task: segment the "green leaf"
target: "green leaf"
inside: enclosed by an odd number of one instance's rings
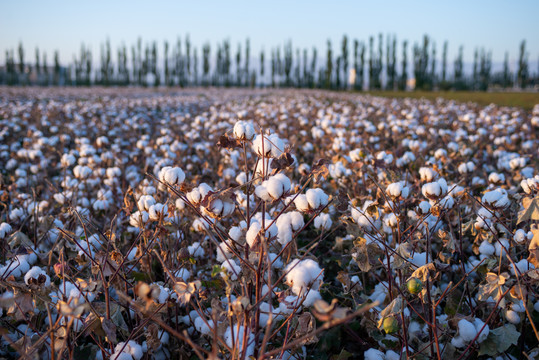
[[[148,274],[141,272],[132,271],[131,274],[134,280],[138,281],[142,281],[146,282],[150,281]]]
[[[516,328],[513,324],[509,324],[490,331],[489,335],[485,341],[480,344],[479,355],[485,355],[494,356],[501,353],[505,352],[512,345],[517,345],[520,334]]]
[[[337,355],[333,355],[331,358],[331,360],[347,360],[354,355],[344,349],[339,353],[341,354]]]

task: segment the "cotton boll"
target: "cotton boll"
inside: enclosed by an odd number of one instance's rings
[[[158,203],[155,204],[150,206],[149,211],[148,209],[149,218],[150,220],[157,221],[160,219],[165,217],[165,216],[168,212],[168,207],[169,206]]]
[[[523,229],[519,229],[515,231],[513,238],[514,241],[520,244],[524,243],[525,242],[527,238],[526,233]]]
[[[241,121],[236,122],[233,131],[235,137],[240,140],[251,140],[254,138],[255,132],[253,125],[249,122],[243,121],[239,120]]]
[[[320,213],[314,220],[314,224],[315,228],[320,229],[327,229],[331,228],[332,224],[332,221],[329,214],[325,213]]]
[[[307,286],[311,285],[311,289],[317,290],[322,282],[323,280],[323,271],[315,261],[311,259],[306,259],[301,261],[295,258],[285,269],[287,283],[292,286],[292,290],[296,295],[300,295]]]
[[[188,247],[188,250],[189,254],[193,256],[193,257],[200,258],[204,257],[205,253],[204,249],[201,245],[200,242],[193,242],[191,246],[190,244]]]
[[[507,310],[505,313],[505,317],[507,321],[515,325],[520,323],[520,317],[518,313],[513,310]]]
[[[0,239],[4,239],[12,230],[12,227],[7,223],[4,222],[0,224]]]
[[[310,189],[306,191],[306,198],[308,202],[310,208],[314,210],[319,208],[320,207],[327,205],[329,198],[327,194],[321,189],[319,188],[315,188],[317,189]]]
[[[110,359],[113,360],[133,360],[133,358],[131,354],[124,352],[120,352],[122,353],[115,353],[111,355]]]
[[[482,200],[483,203],[493,208],[505,208],[510,205],[510,201],[508,197],[505,189],[500,188],[495,190],[487,192],[483,195]]]
[[[320,300],[321,298],[320,292],[312,289],[306,293],[305,298],[303,301],[303,306],[307,307],[311,307],[314,303],[316,300]]]
[[[427,201],[421,201],[418,206],[417,209],[419,210],[418,212],[423,215],[425,215],[429,213],[431,208],[431,206],[429,202]]]
[[[194,322],[194,325],[198,332],[199,332],[204,335],[210,335],[212,330],[214,326],[213,320],[210,319],[205,321],[202,317],[197,317]]]
[[[229,233],[230,238],[237,242],[239,242],[243,234],[243,231],[241,227],[237,226],[234,226],[230,228]]]
[[[399,354],[391,350],[387,350],[385,354],[385,360],[400,360],[401,358]]]
[[[231,328],[230,325],[226,330],[224,334],[224,339],[226,343],[230,348],[243,349],[245,340],[247,343],[245,349],[244,358],[248,358],[254,354],[255,344],[254,342],[255,338],[253,334],[248,330],[245,329],[243,325],[238,326],[234,324]]]
[[[407,198],[409,194],[409,190],[406,186],[404,181],[400,181],[400,182],[393,183],[387,186],[386,191],[386,193],[390,195],[393,199],[396,199],[400,197],[405,198]]]
[[[525,273],[530,270],[536,269],[535,268],[535,266],[526,259],[521,259],[519,262],[515,263],[515,265],[518,270],[520,274]],[[511,264],[510,269],[511,272],[514,276],[515,274],[515,269]]]
[[[461,319],[458,323],[459,336],[465,341],[468,342],[474,339],[477,334],[476,328],[475,328],[474,324],[473,324],[465,319]]]
[[[424,184],[422,187],[422,194],[426,197],[430,199],[435,199],[442,195],[442,190],[440,184],[437,182],[432,182],[430,183]]]
[[[148,211],[152,205],[156,204],[156,201],[153,196],[149,195],[142,195],[137,202],[138,208],[141,210]]]
[[[364,359],[367,360],[384,360],[386,359],[385,355],[382,351],[372,348],[364,352]]]
[[[184,268],[179,268],[181,269],[176,270],[173,275],[177,278],[184,280],[182,281],[187,281],[191,276],[191,275],[190,271]]]
[[[185,174],[181,168],[177,167],[166,166],[161,169],[158,175],[160,181],[163,182],[167,183],[171,185],[179,185],[183,183],[185,179]]]
[[[273,253],[269,253],[268,255],[270,260],[272,263],[272,267],[277,269],[281,269],[283,267],[283,263],[281,259],[277,254]]]
[[[495,255],[499,257],[503,250],[504,256],[506,255],[506,251],[505,249],[509,250],[509,243],[507,239],[503,238],[501,239],[500,239],[494,244],[495,250]]]
[[[39,285],[45,287],[49,287],[51,283],[49,275],[45,274],[47,273],[39,267],[38,266],[34,266],[26,273],[24,277],[24,282],[29,286],[31,281],[34,285]],[[43,278],[43,281],[39,280]]]
[[[221,267],[225,269],[230,277],[230,279],[234,281],[238,279],[238,276],[241,272],[241,267],[232,259],[228,259],[221,264]],[[222,272],[221,275],[224,276],[224,272]]]
[[[145,211],[137,211],[133,213],[132,213],[129,220],[130,225],[137,228],[143,228],[145,223],[149,220],[149,214]]]
[[[251,247],[252,247],[256,244],[259,233],[261,229],[261,224],[257,222],[252,222],[251,225],[245,235],[247,244]]]
[[[309,203],[306,195],[304,194],[299,194],[294,200],[294,204],[298,210],[302,211],[303,212],[309,211]]]
[[[458,348],[462,348],[466,346],[466,341],[460,336],[455,336],[451,341],[451,343],[454,347]]]
[[[478,337],[476,341],[478,342],[476,343],[480,343],[487,339],[487,338],[489,334],[489,326],[484,323],[481,319],[477,318],[474,319],[474,324],[476,332],[477,333],[481,332]],[[484,329],[481,331],[482,327]]]
[[[479,251],[482,255],[489,256],[493,255],[495,252],[495,247],[486,240],[483,240],[479,247]]]
[[[265,135],[262,135],[258,134],[254,139],[252,146],[253,149],[256,154],[261,157],[268,157],[271,155],[272,151],[272,145],[271,143]]]

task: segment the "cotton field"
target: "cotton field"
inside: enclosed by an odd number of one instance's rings
[[[218,90],[68,89],[0,89],[0,351],[2,358],[53,359],[370,359],[539,359],[539,104],[530,112],[514,108],[422,100],[378,98],[360,94],[299,90]]]

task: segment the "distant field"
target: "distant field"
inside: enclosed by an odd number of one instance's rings
[[[371,91],[367,93],[376,96],[404,98],[408,97],[413,98],[426,98],[424,99],[434,100],[439,97],[454,100],[461,102],[466,102],[470,101],[475,102],[481,105],[488,105],[492,103],[502,106],[513,106],[523,108],[527,110],[531,110],[535,104],[539,104],[539,93],[525,92],[521,93],[515,92],[497,92],[493,93],[487,92],[471,92],[467,91],[459,92],[454,92],[448,91],[438,92],[416,91],[412,92],[396,91]]]

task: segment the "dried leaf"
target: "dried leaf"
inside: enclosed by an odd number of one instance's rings
[[[231,150],[242,147],[242,142],[232,137],[228,137],[227,135],[221,135],[217,143],[217,146],[221,148],[225,148]]]
[[[279,157],[273,159],[270,165],[270,168],[276,170],[276,172],[282,170],[286,169],[294,163],[294,159],[288,151],[282,153]]]
[[[77,304],[74,302],[69,303],[62,301],[58,301],[57,306],[58,311],[61,315],[71,317],[79,318],[86,310],[89,307],[87,303]]]
[[[174,290],[178,296],[178,301],[181,306],[185,305],[189,302],[191,298],[198,290],[201,286],[201,282],[197,280],[198,281],[188,283],[182,282],[177,282],[174,286]]]
[[[531,220],[539,220],[539,196],[532,199],[528,198],[523,198],[523,203],[524,209],[519,212],[518,216],[517,225],[524,221]]]
[[[34,314],[34,310],[33,299],[30,293],[22,293],[17,291],[13,297],[14,302],[10,308],[9,308],[7,313],[10,315],[14,315],[16,320],[26,320],[27,314],[32,315]]]
[[[373,243],[367,244],[366,239],[359,237],[354,243],[355,246],[351,254],[358,266],[360,270],[364,272],[368,272],[377,262],[378,257],[382,255],[383,251],[377,245]]]
[[[401,296],[400,295],[394,299],[385,309],[380,312],[380,318],[378,322],[377,327],[381,330],[383,326],[383,322],[386,317],[392,316],[399,313],[403,308],[404,301],[403,300]]]
[[[117,327],[116,326],[111,319],[101,318],[101,321],[102,327],[105,333],[108,340],[113,343],[116,343],[116,331]]]
[[[312,167],[311,173],[312,173],[315,182],[319,182],[320,178],[325,178],[329,176],[329,170],[328,170],[326,165],[329,163],[328,160],[324,159],[319,159]]]
[[[496,273],[488,272],[486,278],[487,283],[479,286],[478,300],[482,301],[486,301],[490,296],[493,296],[494,300],[498,300],[505,291],[504,286],[503,286],[510,277],[506,272],[502,273],[499,277]]]
[[[416,278],[421,280],[424,283],[426,283],[428,278],[429,278],[429,271],[436,271],[435,265],[433,263],[429,263],[427,264],[422,266],[416,269],[408,279],[409,280],[412,278]]]
[[[161,345],[161,342],[159,338],[158,331],[158,327],[156,324],[152,323],[152,324],[148,326],[146,333],[146,338],[148,349],[154,351],[158,349]]]
[[[295,333],[296,337],[300,338],[310,334],[315,330],[316,326],[316,322],[313,315],[308,312],[306,312],[299,316],[298,321],[298,326]],[[301,342],[301,345],[316,343],[319,339],[314,335],[305,337]]]
[[[340,189],[339,190],[335,207],[339,212],[346,212],[348,209],[349,203],[347,194],[344,190]]]

